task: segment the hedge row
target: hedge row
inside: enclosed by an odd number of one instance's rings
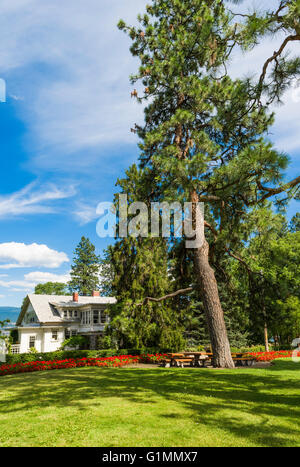
[[[164,349],[146,348],[141,349],[121,349],[117,350],[115,349],[93,350],[61,350],[53,352],[35,353],[9,354],[6,357],[6,364],[24,363],[36,361],[40,360],[47,361],[52,361],[69,359],[88,358],[107,357],[111,357],[123,355],[128,355],[137,356],[143,354],[158,354],[172,352],[172,349]]]

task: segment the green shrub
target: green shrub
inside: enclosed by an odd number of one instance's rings
[[[83,349],[88,344],[88,340],[87,337],[79,335],[75,335],[77,336],[73,336],[67,339],[62,343],[61,348],[63,351],[66,347],[70,347],[72,349],[77,349],[75,348]]]
[[[231,347],[231,351],[232,353],[236,353],[241,352],[241,353],[252,352],[264,352],[265,350],[265,346],[263,345],[256,345],[258,346],[244,347],[238,347],[240,348],[235,347]],[[270,350],[272,350],[272,348],[270,345]]]

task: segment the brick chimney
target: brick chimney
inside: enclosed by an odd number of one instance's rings
[[[73,292],[73,302],[78,302],[78,296],[79,298],[78,292]]]
[[[100,291],[93,291],[92,293],[92,297],[100,297]]]

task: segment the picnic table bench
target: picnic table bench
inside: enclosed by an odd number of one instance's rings
[[[248,355],[245,353],[233,353],[232,356],[233,362],[241,365],[250,366],[254,365],[255,361],[256,361],[255,357]]]
[[[166,367],[175,366],[179,366],[183,367],[185,363],[187,363],[191,364],[193,360],[193,357],[187,357],[182,353],[170,353],[172,354],[167,354],[166,358],[163,361],[164,366]]]

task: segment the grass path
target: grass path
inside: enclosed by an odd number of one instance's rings
[[[209,370],[205,369],[124,368],[118,369],[82,368],[6,376],[0,378],[0,446],[144,446],[148,447],[197,446],[300,446],[300,365],[289,361],[276,361],[275,365],[266,369]]]

